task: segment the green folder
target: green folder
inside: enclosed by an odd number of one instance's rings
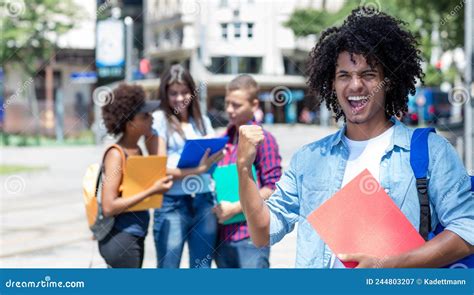
[[[234,202],[238,202],[239,200],[238,178],[237,165],[235,164],[231,164],[226,166],[218,166],[212,175],[215,182],[215,186],[218,204],[223,201]],[[230,219],[224,222],[225,225],[245,221],[245,217],[243,213],[241,213],[236,215]],[[256,170],[254,166],[252,166],[252,173],[255,181],[256,177]]]

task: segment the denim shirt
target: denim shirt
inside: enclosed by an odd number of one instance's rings
[[[348,148],[342,140],[346,127],[336,133],[304,146],[293,155],[290,165],[276,186],[276,190],[267,202],[270,213],[270,244],[274,245],[293,229],[298,221],[296,267],[321,268],[328,268],[332,252],[320,237],[307,220],[307,216],[332,196],[341,188],[349,152]],[[471,184],[468,174],[452,145],[444,138],[432,132],[429,136],[429,150],[430,160],[428,171],[430,204],[432,215],[432,229],[439,223],[462,238],[470,244],[474,244],[474,195],[470,192]],[[415,178],[410,165],[410,142],[413,131],[393,117],[391,121],[395,124],[391,142],[381,160],[380,167],[380,181],[381,185],[415,228],[419,229],[420,207],[415,182]]]

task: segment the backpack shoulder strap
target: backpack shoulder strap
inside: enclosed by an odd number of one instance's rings
[[[108,151],[113,148],[117,149],[120,152],[122,161],[122,172],[125,168],[125,164],[127,156],[126,152],[124,151],[122,147],[117,144],[112,144],[106,149],[103,155],[102,164],[101,162],[102,168],[104,167],[104,163],[105,157]]]
[[[427,177],[429,162],[428,137],[430,132],[436,132],[434,128],[418,128],[415,129],[411,139],[410,158],[410,164],[415,176],[417,192],[420,205],[420,220],[419,231],[421,236],[426,240],[428,240],[429,233],[431,232],[431,216],[428,189],[428,181]]]
[[[98,176],[98,179],[96,183],[96,196],[98,204],[98,218],[103,218],[102,197],[103,176],[104,168],[104,163],[105,157],[108,151],[113,148],[117,149],[120,152],[122,161],[122,175],[123,175],[125,168],[126,158],[127,156],[125,152],[122,147],[121,147],[117,144],[112,144],[105,150],[102,159]]]

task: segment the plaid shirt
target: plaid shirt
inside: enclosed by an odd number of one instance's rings
[[[281,158],[275,138],[268,132],[264,130],[264,139],[263,143],[259,145],[254,163],[257,174],[257,183],[260,188],[267,187],[271,189],[275,189],[275,185],[281,176]],[[238,241],[250,237],[246,221],[232,224],[219,226],[219,241]],[[225,133],[229,138],[229,142],[225,145],[226,153],[223,159],[217,165],[222,166],[237,163],[237,144],[234,144],[234,139],[238,134],[238,130],[236,130],[235,126],[230,126]],[[248,124],[257,125],[256,121],[252,121]]]

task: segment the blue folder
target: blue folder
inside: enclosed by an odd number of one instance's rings
[[[211,150],[209,155],[215,154],[215,153],[224,148],[229,139],[228,137],[221,137],[219,138],[211,138],[201,139],[187,140],[185,143],[182,154],[177,166],[179,168],[193,168],[198,166],[201,159],[208,148]]]

